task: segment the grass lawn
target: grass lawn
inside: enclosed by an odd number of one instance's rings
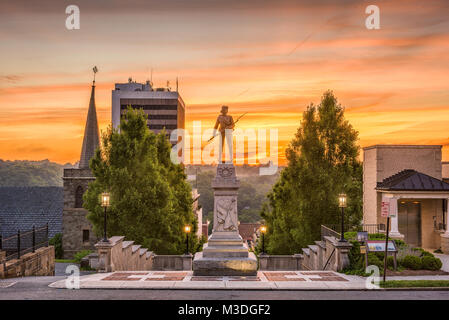
[[[55,259],[55,262],[58,263],[78,263],[75,260],[71,259]]]
[[[385,288],[394,288],[415,287],[449,287],[449,280],[390,280],[392,281],[387,281],[385,282],[381,281],[380,283],[380,287]]]

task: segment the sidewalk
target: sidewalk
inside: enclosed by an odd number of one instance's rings
[[[193,276],[192,271],[121,271],[110,273],[99,273],[80,277],[80,289],[204,289],[213,290],[217,289],[224,290],[240,289],[253,290],[365,290],[365,279],[357,276],[350,276],[330,271],[259,271],[257,276],[247,277],[237,277]],[[48,287],[66,289],[66,280],[60,280],[49,285]]]
[[[445,254],[440,254],[434,253],[435,257],[439,258],[443,264],[441,270],[448,272],[449,272],[449,255]]]

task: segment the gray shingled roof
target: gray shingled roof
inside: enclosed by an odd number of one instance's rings
[[[0,232],[4,238],[16,233],[19,229],[24,231],[32,229],[33,225],[39,227],[49,223],[49,237],[53,237],[57,233],[62,233],[63,190],[63,187],[0,187]]]
[[[449,184],[443,181],[422,173],[415,171],[416,170],[407,169],[385,179],[377,184],[377,190],[402,191],[449,191]]]

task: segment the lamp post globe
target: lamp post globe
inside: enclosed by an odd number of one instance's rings
[[[338,197],[339,202],[339,206],[341,209],[341,236],[339,241],[342,242],[347,242],[347,241],[344,237],[344,209],[347,205],[347,196],[345,193],[341,193]]]
[[[187,226],[184,226],[184,231],[186,234],[186,255],[190,254],[189,253],[189,234],[191,231],[191,227],[189,225],[185,225]]]
[[[260,228],[260,232],[262,233],[262,255],[266,254],[265,253],[264,237],[267,230],[267,227],[264,225],[263,224]]]
[[[102,240],[104,242],[109,242],[108,238],[107,237],[107,207],[111,206],[110,205],[110,194],[107,192],[103,192],[101,195],[101,205],[104,209],[104,236]]]

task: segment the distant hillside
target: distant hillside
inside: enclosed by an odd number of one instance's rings
[[[13,161],[5,161],[0,159],[0,186],[13,186],[17,187],[24,186],[62,186],[63,167],[73,167],[69,164],[63,165],[46,160],[38,161],[19,160]]]

